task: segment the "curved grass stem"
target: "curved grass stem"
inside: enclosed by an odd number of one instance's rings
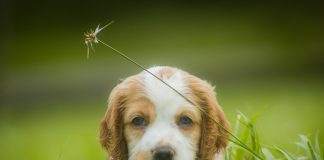
[[[141,69],[154,77],[164,84],[169,88],[175,92],[180,96],[186,100],[188,102],[194,106],[196,106],[205,116],[213,121],[217,125],[221,127],[229,136],[234,137],[235,141],[227,137],[227,135],[220,135],[224,137],[225,137],[230,141],[238,145],[243,148],[249,152],[257,158],[261,160],[263,160],[263,158],[250,148],[237,137],[228,130],[221,124],[207,113],[200,105],[191,100],[187,97],[181,93],[169,84],[151,72],[140,64],[135,61],[122,52],[118,50],[106,43],[97,38],[97,34],[105,28],[113,23],[115,21],[111,21],[110,23],[101,28],[98,25],[94,33],[92,30],[91,32],[84,35],[86,36],[85,40],[87,47],[87,58],[89,58],[89,53],[90,49],[89,48],[89,43],[92,48],[92,43],[100,43],[107,47],[111,49],[127,60],[131,62]]]
[[[151,72],[140,64],[135,61],[122,52],[116,49],[108,44],[104,42],[99,39],[97,39],[99,43],[103,44],[104,46],[108,47],[117,53],[121,56],[134,64],[149,74],[153,76],[161,82],[167,86],[175,92],[180,96],[184,98],[186,101],[195,106],[206,116],[213,121],[219,126],[232,137],[237,141],[233,141],[232,139],[226,138],[230,141],[243,148],[249,152],[253,155],[261,160],[263,160],[263,158],[255,152],[245,144],[237,137],[229,131],[221,124],[213,118],[200,106],[192,101],[187,97],[181,93],[169,84],[164,81]]]

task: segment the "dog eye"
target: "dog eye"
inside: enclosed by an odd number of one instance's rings
[[[180,117],[178,124],[179,126],[184,127],[188,127],[192,125],[193,123],[191,118],[190,120],[190,118],[186,116],[181,116],[183,117]]]
[[[132,120],[132,124],[136,127],[143,127],[147,126],[147,124],[146,120],[142,117],[136,117]]]

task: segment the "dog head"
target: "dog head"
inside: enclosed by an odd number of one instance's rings
[[[227,146],[227,133],[223,128],[229,130],[228,122],[222,109],[217,103],[213,89],[208,83],[196,77],[178,69],[169,67],[153,67],[148,70],[191,100],[195,102],[201,109],[190,103],[156,78],[146,72],[142,72],[126,79],[114,88],[110,96],[108,109],[100,125],[100,142],[107,151],[110,159],[119,160],[184,160],[193,160],[197,159],[206,160],[211,160],[218,156]],[[222,127],[216,124],[215,119]]]

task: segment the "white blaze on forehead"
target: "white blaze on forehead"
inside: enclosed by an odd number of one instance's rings
[[[163,83],[155,77],[145,72],[144,73],[144,86],[146,94],[148,97],[157,108],[162,109],[168,107],[169,109],[168,105],[173,105],[181,103],[186,103],[185,99],[182,97],[168,86],[167,85]],[[184,76],[182,71],[172,68],[173,72],[173,74],[172,75],[168,74],[161,75],[161,77],[159,76],[162,69],[165,69],[165,67],[153,67],[149,69],[148,70],[168,84],[181,93],[185,95],[189,93],[190,91],[184,79]]]

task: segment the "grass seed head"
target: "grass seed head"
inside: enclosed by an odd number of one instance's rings
[[[84,33],[85,39],[85,43],[87,47],[87,59],[89,59],[90,53],[90,47],[94,53],[93,43],[99,43],[97,36],[102,30],[113,23],[115,22],[113,21],[110,22],[104,26],[100,28],[100,26],[99,24],[95,30],[94,32],[91,28],[90,31],[91,32],[88,32]]]

